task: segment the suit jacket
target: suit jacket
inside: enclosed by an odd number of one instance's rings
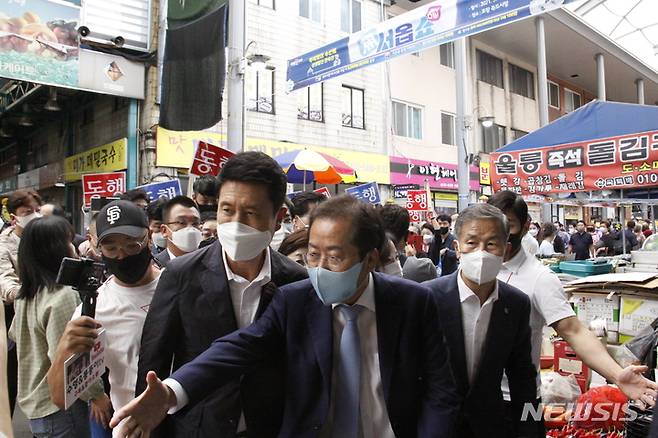
[[[451,275],[423,283],[430,288],[438,306],[439,312],[450,354],[450,360],[457,384],[458,391],[463,400],[458,417],[459,436],[494,437],[508,437],[513,435],[510,431],[506,431],[504,402],[501,390],[502,375],[504,370],[509,379],[511,396],[515,418],[520,418],[524,402],[534,402],[536,398],[536,370],[531,358],[531,333],[529,325],[530,303],[528,296],[517,289],[499,281],[499,298],[494,304],[483,353],[481,353],[480,366],[472,386],[469,382],[467,374],[462,315],[457,276],[459,271]],[[519,436],[536,436],[536,425],[529,421],[517,424]]]
[[[251,326],[217,340],[207,351],[171,375],[183,386],[191,401],[205,397],[208,392],[241,374],[273,360],[283,360],[286,365],[285,410],[279,437],[290,438],[318,437],[328,416],[330,406],[333,345],[333,310],[319,300],[309,280],[305,280],[282,288],[262,317]],[[458,400],[446,350],[436,312],[436,308],[428,291],[416,283],[374,272],[375,300],[379,357],[383,391],[391,425],[396,437],[452,437],[455,410]]]
[[[144,325],[139,361],[136,394],[141,393],[145,388],[145,375],[150,370],[154,370],[162,379],[175,370],[192,360],[209,347],[214,340],[233,332],[238,329],[233,307],[220,244],[216,243],[210,246],[171,260],[160,279]],[[283,384],[282,365],[273,362],[259,368],[248,377],[241,379],[238,374],[226,385],[211,394],[197,404],[189,406],[170,418],[156,431],[156,435],[174,437],[231,437],[235,435],[241,411],[243,409],[250,437],[275,437],[280,427],[283,404]],[[263,287],[256,317],[260,317],[268,306],[278,286],[306,278],[308,273],[301,266],[275,251],[270,251],[271,263],[271,287]]]
[[[153,257],[156,262],[161,268],[165,268],[171,260],[169,254],[169,252],[166,248]]]

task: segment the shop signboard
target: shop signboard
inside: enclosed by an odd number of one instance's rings
[[[479,166],[480,174],[480,184],[490,186],[491,182],[490,163],[486,162],[481,162]]]
[[[362,68],[392,59],[399,56],[416,52],[461,38],[476,34],[560,7],[575,0],[437,0],[380,23],[373,27],[353,34],[289,60],[287,74],[287,88],[291,91],[352,72]]]
[[[571,192],[629,188],[658,185],[658,130],[641,133],[591,140],[556,146],[491,154],[492,170],[492,182],[495,191],[510,190],[522,195],[545,194],[560,192]]]
[[[90,207],[92,198],[111,197],[117,194],[125,192],[126,188],[126,174],[125,170],[120,172],[114,172],[82,175],[83,199],[83,205],[86,207]]]
[[[162,198],[170,199],[176,196],[182,195],[181,185],[179,179],[172,179],[166,181],[158,182],[140,186],[136,188],[144,190],[152,201]]]
[[[39,178],[39,169],[35,169],[18,175],[17,186],[18,189],[38,189],[40,185]]]
[[[442,163],[411,159],[400,157],[390,157],[390,183],[398,185],[415,184],[423,187],[427,181],[431,189],[454,191],[458,191],[457,164]],[[470,166],[470,190],[480,190],[479,175],[479,169],[475,166]]]
[[[381,204],[381,198],[379,192],[377,183],[373,182],[345,189],[345,192],[355,197],[368,203],[375,204]]]
[[[66,158],[64,162],[64,177],[67,182],[79,180],[84,173],[98,173],[122,170],[127,168],[127,138],[122,138],[111,143],[88,150]]]
[[[228,160],[235,154],[232,152],[216,145],[203,141],[199,141],[197,146],[195,156],[190,171],[191,174],[199,176],[209,175],[217,177],[221,169]]]

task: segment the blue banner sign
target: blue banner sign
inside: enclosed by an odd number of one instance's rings
[[[385,21],[370,29],[366,29],[320,48],[289,60],[287,74],[287,89],[291,91],[304,87],[406,54],[416,52],[464,37],[472,35],[548,11],[556,9],[575,0],[438,0]]]
[[[345,189],[345,192],[363,201],[374,204],[380,204],[381,200],[377,184],[378,183],[372,182],[369,183]]]
[[[151,201],[153,201],[163,197],[167,199],[170,199],[176,196],[182,195],[182,192],[179,179],[173,179],[171,180],[149,184],[137,187],[147,192]]]

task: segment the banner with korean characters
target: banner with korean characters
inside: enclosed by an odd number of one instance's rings
[[[99,173],[123,170],[127,168],[127,139],[123,138],[107,144],[97,147],[88,150],[66,158],[64,161],[64,177],[66,182],[76,181],[81,179],[81,175],[87,173]]]
[[[291,91],[352,72],[361,68],[390,60],[396,57],[420,51],[467,36],[473,35],[532,16],[556,9],[575,0],[437,0],[382,22],[373,27],[353,34],[289,60],[287,74],[287,89]]]
[[[64,362],[65,400],[65,409],[67,409],[88,389],[100,378],[105,371],[105,351],[107,344],[107,339],[104,327],[99,332],[91,351],[78,353],[72,356]]]
[[[494,191],[510,190],[522,195],[545,194],[560,192],[573,192],[609,189],[622,189],[658,185],[658,130],[647,132],[599,139],[563,145],[509,152],[491,154],[492,167],[491,172]]]
[[[216,177],[225,163],[235,154],[232,152],[216,145],[203,141],[199,141],[196,150],[195,156],[190,169],[191,174],[199,176],[210,175]]]
[[[411,222],[424,222],[433,218],[433,209],[428,198],[428,190],[421,189],[419,190],[407,190],[407,195],[406,208],[409,213]]]
[[[379,192],[377,183],[373,182],[345,189],[345,192],[355,197],[368,203],[375,204],[381,204],[381,200]]]
[[[181,185],[179,178],[165,181],[148,184],[136,187],[145,191],[149,197],[151,201],[156,200],[161,198],[172,199],[173,197],[182,195]]]
[[[126,191],[126,171],[118,172],[92,174],[86,174],[82,176],[83,200],[83,205],[86,207],[91,207],[91,198],[111,197]]]

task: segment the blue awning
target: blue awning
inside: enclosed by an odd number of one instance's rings
[[[496,152],[508,152],[559,145],[637,133],[658,130],[658,106],[654,106],[611,102],[592,101],[580,108],[531,133],[497,150]]]

